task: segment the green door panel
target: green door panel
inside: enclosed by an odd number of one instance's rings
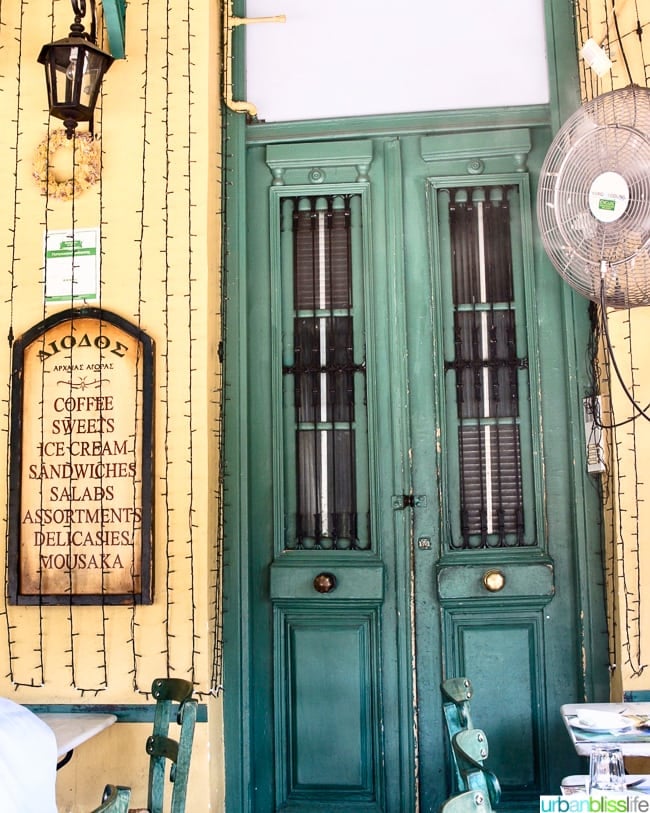
[[[382,733],[380,728],[378,666],[381,656],[379,621],[384,589],[384,569],[381,563],[354,564],[342,558],[323,558],[320,565],[313,563],[313,556],[304,556],[298,561],[283,556],[271,566],[270,596],[273,602],[276,650],[275,671],[276,792],[278,809],[308,812],[313,809],[337,811],[353,808],[365,812],[383,810],[383,764],[381,760]],[[317,589],[319,577],[326,577],[331,591],[323,594]]]
[[[285,656],[276,661],[276,756],[278,809],[299,811],[352,809],[367,811],[382,811],[382,767],[380,761],[381,733],[378,726],[377,611],[370,607],[365,614],[342,603],[319,602],[301,610],[275,606],[276,641]]]
[[[499,809],[519,810],[523,802],[533,803],[548,788],[546,731],[543,723],[546,700],[545,661],[543,639],[543,609],[520,608],[508,618],[506,613],[492,610],[484,605],[473,610],[444,610],[443,617],[447,653],[457,674],[471,674],[474,693],[472,712],[474,725],[487,731],[490,749],[489,767],[498,776],[504,798]]]

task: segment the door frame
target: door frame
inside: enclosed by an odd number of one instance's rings
[[[530,125],[551,127],[554,132],[578,104],[577,65],[570,0],[545,0],[548,39],[548,52],[551,104],[497,110],[487,109],[373,117],[325,122],[316,121],[281,124],[247,124],[243,115],[224,111],[224,235],[223,239],[224,295],[224,491],[225,495],[223,577],[224,601],[223,631],[224,663],[224,728],[227,812],[253,811],[250,791],[253,773],[251,761],[251,639],[248,609],[254,599],[249,583],[249,508],[246,490],[248,479],[248,420],[247,381],[249,374],[245,338],[247,334],[246,258],[246,155],[248,145],[358,138],[381,134],[394,135],[469,129],[490,129],[498,119],[500,128]],[[610,688],[600,668],[600,634],[605,625],[604,609],[592,586],[602,574],[591,537],[594,512],[601,512],[600,500],[585,471],[582,435],[582,400],[587,384],[579,335],[584,335],[586,314],[583,302],[564,284],[561,294],[563,328],[565,332],[570,381],[567,387],[567,415],[575,431],[570,432],[571,445],[573,504],[584,507],[574,513],[571,534],[575,540],[576,614],[582,640],[575,642],[585,652],[579,682],[585,700],[607,699]],[[243,86],[243,60],[234,65],[235,88]],[[416,765],[410,766],[415,787]],[[408,584],[404,584],[403,593],[408,596]],[[407,570],[400,577],[408,580]]]

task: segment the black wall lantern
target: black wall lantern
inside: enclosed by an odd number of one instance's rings
[[[74,130],[79,122],[89,121],[89,130],[93,132],[93,115],[102,79],[114,60],[112,56],[98,48],[95,43],[96,24],[95,9],[95,0],[91,0],[92,21],[90,34],[86,33],[81,22],[86,12],[86,0],[70,0],[75,17],[68,37],[42,46],[38,60],[45,68],[50,115],[63,120],[68,139],[72,137]]]

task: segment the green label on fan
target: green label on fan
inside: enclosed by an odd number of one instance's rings
[[[599,201],[598,208],[602,210],[614,211],[616,204],[615,200],[602,198]]]

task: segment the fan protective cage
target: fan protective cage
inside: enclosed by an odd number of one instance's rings
[[[615,308],[625,308],[650,304],[650,89],[634,86],[603,94],[586,103],[566,121],[551,144],[542,167],[537,198],[537,217],[544,247],[557,271],[575,289],[590,299]]]

